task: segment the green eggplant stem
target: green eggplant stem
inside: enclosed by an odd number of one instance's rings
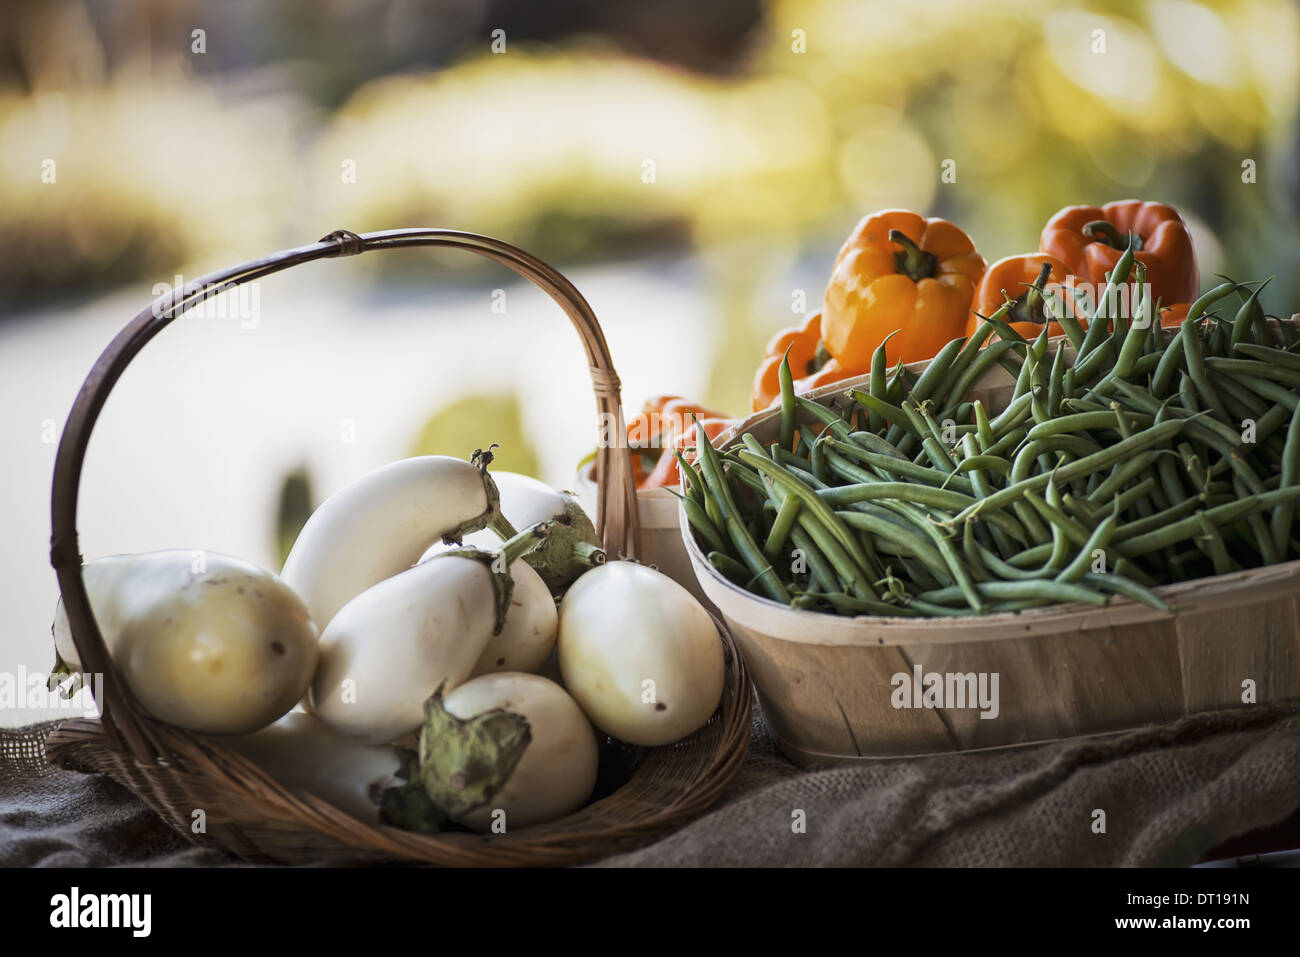
[[[512,539],[520,533],[502,513],[497,512],[487,526],[500,537],[503,541]]]
[[[503,557],[507,568],[517,559],[530,552],[546,538],[550,530],[547,523],[540,523],[515,534],[504,542],[497,551]]]

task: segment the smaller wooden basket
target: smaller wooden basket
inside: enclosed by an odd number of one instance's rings
[[[702,552],[683,513],[678,515],[681,535],[702,588],[727,621],[752,673],[768,727],[786,756],[803,765],[1003,747],[1112,732],[1171,721],[1190,713],[1242,705],[1243,680],[1253,681],[1258,702],[1300,698],[1300,560],[1163,586],[1155,591],[1177,610],[1167,614],[1135,601],[1116,598],[1103,607],[1064,603],[1011,613],[955,618],[851,617],[794,609],[740,588],[715,570]],[[986,721],[975,708],[894,707],[895,677],[913,675],[918,667],[925,673],[999,676],[999,711]],[[966,393],[994,413],[1005,408],[1015,382],[996,364]],[[721,449],[748,432],[765,444],[777,438],[780,412],[776,407],[751,415],[715,440]],[[824,399],[869,384],[869,374],[810,391],[809,398]],[[928,363],[907,366],[917,376]],[[1069,348],[1063,337],[1052,348]],[[799,422],[814,424],[800,411]]]
[[[625,434],[617,377],[602,330],[586,300],[566,278],[539,259],[505,242],[476,234],[440,229],[399,229],[360,235],[341,229],[312,244],[291,249],[211,275],[159,297],[117,335],[96,362],[76,398],[59,445],[53,476],[51,559],[83,669],[103,676],[100,721],[77,719],[61,725],[46,741],[50,761],[82,770],[104,772],[134,792],[190,841],[215,843],[248,860],[299,863],[316,861],[402,858],[447,865],[563,865],[583,862],[640,845],[696,816],[718,800],[745,760],[750,730],[752,687],[726,626],[718,622],[727,666],[722,702],[708,723],[689,738],[668,747],[641,750],[607,740],[604,754],[629,771],[622,786],[566,818],[500,835],[453,833],[423,835],[359,821],[312,794],[291,791],[214,737],[203,737],[145,716],[109,657],[85,590],[76,527],[77,494],[84,456],[94,424],[115,382],[142,347],[181,313],[213,294],[303,263],[371,251],[423,246],[462,248],[501,263],[538,286],[563,308],[581,337],[588,358],[598,410],[616,437]],[[637,558],[639,527],[629,448],[602,444],[596,462],[597,530],[610,557]],[[205,812],[206,833],[193,833],[196,810]]]

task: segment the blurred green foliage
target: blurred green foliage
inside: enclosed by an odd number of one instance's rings
[[[282,568],[298,536],[315,506],[310,477],[305,467],[301,467],[286,475],[282,481],[278,499],[275,527],[276,551],[278,562],[277,568]]]
[[[526,432],[519,400],[512,394],[488,394],[468,397],[446,406],[435,412],[421,430],[410,451],[411,455],[444,454],[466,459],[477,449],[486,449],[495,443],[493,469],[514,472],[535,477],[540,477],[540,465],[536,451]]]

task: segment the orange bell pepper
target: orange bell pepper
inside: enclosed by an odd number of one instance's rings
[[[1147,267],[1147,280],[1156,299],[1166,303],[1179,303],[1196,299],[1199,288],[1199,274],[1190,233],[1177,210],[1165,204],[1126,199],[1103,206],[1073,206],[1062,209],[1049,220],[1041,233],[1039,250],[1057,257],[1077,276],[1095,285],[1098,291],[1106,284],[1106,272],[1113,270],[1132,237],[1136,247],[1135,258]]]
[[[628,441],[633,450],[633,476],[637,490],[677,485],[679,481],[679,468],[672,450],[680,450],[694,444],[695,431],[692,416],[697,416],[705,428],[705,434],[712,438],[736,421],[720,413],[690,402],[678,396],[662,395],[648,399],[640,412],[629,421],[627,427]],[[645,456],[658,452],[652,468],[646,470]]]
[[[794,382],[795,394],[802,394],[832,383],[838,382],[859,374],[841,367],[837,360],[832,358],[828,361],[818,370],[812,374]]]
[[[1056,257],[1045,253],[1033,253],[1002,258],[987,269],[977,289],[965,333],[969,338],[981,325],[980,316],[989,317],[1009,299],[1014,302],[1004,317],[1013,328],[1027,339],[1035,339],[1041,333],[1045,318],[1043,310],[1043,290],[1063,285],[1070,275],[1068,267]],[[1051,322],[1048,336],[1058,336],[1064,333],[1058,322]]]
[[[808,315],[800,326],[783,329],[776,333],[766,346],[763,359],[757,370],[751,395],[751,406],[753,411],[760,411],[770,406],[780,394],[779,369],[788,348],[792,373],[797,380],[811,371],[821,339],[821,311]]]
[[[641,490],[663,487],[676,487],[680,482],[680,466],[673,452],[695,447],[697,432],[695,424],[691,423],[685,430],[671,439],[669,444],[665,446],[654,469],[636,487]],[[699,423],[711,441],[724,431],[736,423],[736,419],[710,414],[714,417],[699,417]],[[694,460],[695,455],[688,453],[686,456],[689,462]]]
[[[873,353],[891,333],[898,332],[885,346],[889,365],[932,358],[947,342],[964,335],[972,299],[987,264],[965,232],[951,223],[903,210],[887,210],[865,217],[851,233],[839,253],[823,300],[822,337],[830,354],[852,375],[868,371]]]
[[[1192,304],[1187,302],[1160,308],[1160,323],[1163,328],[1176,327],[1181,326],[1185,320]]]

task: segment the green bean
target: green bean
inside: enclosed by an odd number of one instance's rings
[[[985,344],[994,331],[990,325],[981,323],[974,333],[967,338],[964,345],[948,369],[941,388],[936,388],[930,397],[939,402],[947,402],[953,398],[959,399],[965,390],[956,391],[956,385],[962,381],[968,369],[986,354]]]
[[[1141,584],[1130,580],[1117,574],[1089,572],[1083,576],[1083,582],[1094,586],[1102,590],[1107,591],[1142,602],[1167,614],[1173,610],[1166,602]]]
[[[1249,389],[1233,377],[1210,369],[1208,376],[1210,381],[1225,399],[1234,418],[1240,421],[1247,419],[1257,420],[1267,411],[1268,406]]]
[[[1095,605],[1105,605],[1109,599],[1093,590],[1079,585],[1039,579],[1034,580],[990,582],[977,584],[975,588],[980,595],[991,600],[1024,599],[1043,601],[1044,603],[1077,602]],[[949,602],[962,595],[958,588],[947,588],[920,594],[919,600],[932,603]]]
[[[724,576],[743,587],[747,587],[751,581],[750,573],[746,566],[720,551],[711,551],[707,557],[711,565]]]
[[[1082,346],[1085,336],[1084,330],[1074,312],[1077,307],[1077,302],[1067,305],[1062,298],[1060,311],[1050,308],[1055,302],[1055,293],[1048,293],[1045,297],[1045,309],[1050,322],[1055,321],[1065,334],[1072,348],[1077,352]]]
[[[703,538],[710,549],[717,551],[725,551],[726,547],[723,540],[714,523],[708,516],[706,510],[693,500],[684,496],[678,496],[682,504],[690,525]]]
[[[1234,350],[1250,358],[1293,370],[1300,374],[1300,356],[1287,350],[1243,342],[1234,344]]]
[[[968,495],[951,490],[905,482],[879,481],[859,484],[839,486],[816,493],[822,501],[834,506],[845,505],[856,502],[888,499],[913,502],[935,508],[957,511],[981,501]]]
[[[1235,566],[1228,554],[1222,537],[1217,527],[1206,516],[1206,512],[1199,512],[1195,517],[1198,523],[1201,534],[1198,538],[1198,542],[1204,542],[1202,547],[1212,560],[1216,574],[1227,574],[1234,570]]]
[[[1130,553],[1135,556],[1148,553],[1193,537],[1200,532],[1198,516],[1205,515],[1212,523],[1219,525],[1238,519],[1253,510],[1273,508],[1284,502],[1294,502],[1300,495],[1300,484],[1225,503],[1173,522],[1167,522],[1154,529],[1138,534],[1127,534],[1127,525],[1116,530],[1114,541],[1124,543]]]
[[[725,528],[726,524],[725,520],[716,500],[712,495],[706,495],[705,502],[706,515],[716,528]]]
[[[792,373],[788,361],[789,348],[787,348],[778,372],[781,399],[780,412],[779,440],[782,448],[794,451],[795,419],[795,396]]]
[[[1189,436],[1204,441],[1218,442],[1221,447],[1233,448],[1241,442],[1240,436],[1230,425],[1226,425],[1215,419],[1207,418],[1204,413],[1196,410],[1169,406],[1169,414],[1186,423]],[[1138,406],[1139,410],[1151,414],[1158,412],[1160,405],[1149,392],[1131,383],[1121,382],[1118,390]]]
[[[852,444],[856,445],[869,452],[887,456],[894,459],[906,462],[911,461],[893,445],[889,443],[879,436],[869,432],[856,431],[850,434],[849,439]]]
[[[821,482],[826,483],[828,479],[826,460],[826,451],[822,440],[816,440],[810,445],[811,451],[810,457],[813,475]]]
[[[998,508],[1015,501],[1027,491],[1040,489],[1050,481],[1053,474],[1059,475],[1062,482],[1075,477],[1088,475],[1109,465],[1171,438],[1181,430],[1183,422],[1179,420],[1163,423],[1100,451],[1084,457],[1061,467],[1054,473],[1039,474],[1014,485],[1010,485],[957,515],[955,521],[963,521],[972,518],[978,510]]]
[[[992,326],[1001,340],[1010,342],[1017,345],[1027,345],[1028,341],[1009,323],[1004,318],[1010,304],[1005,304],[988,317],[979,316],[983,323]]]
[[[839,591],[843,586],[839,581],[834,569],[827,560],[811,537],[797,524],[790,531],[790,540],[794,547],[799,550],[808,569],[809,578],[821,591],[832,592]]]
[[[1033,396],[1025,395],[1010,403],[990,424],[992,430],[995,436],[1001,437],[1024,421],[1031,413],[1030,404]]]
[[[907,607],[891,605],[884,602],[860,599],[840,593],[828,593],[824,597],[842,613],[847,612],[889,617],[917,617],[917,612]]]
[[[1232,374],[1230,377],[1244,388],[1258,396],[1284,408],[1289,412],[1294,410],[1300,403],[1300,396],[1295,392],[1276,382],[1250,375],[1238,374]],[[1229,377],[1226,372],[1224,376]]]
[[[1105,411],[1092,411],[1060,416],[1047,422],[1036,425],[1030,430],[1027,436],[1031,441],[1065,433],[1072,433],[1085,430],[1114,429],[1117,423],[1117,413],[1114,409]],[[1152,424],[1153,420],[1151,416],[1141,415],[1131,415],[1137,425],[1144,428]]]
[[[1014,341],[1000,340],[986,347],[962,372],[949,391],[949,396],[960,399],[1002,357],[1017,345]]]
[[[916,434],[914,427],[909,417],[903,409],[891,403],[859,390],[852,390],[852,397],[870,411],[878,415],[887,422],[909,433]]]
[[[686,492],[688,497],[695,501],[697,505],[704,506],[705,500],[703,481],[697,469],[688,462],[681,451],[675,449],[671,451],[679,463],[679,471],[686,483]]]
[[[882,401],[887,401],[888,379],[886,343],[899,331],[895,330],[885,337],[873,353],[868,387],[870,394]],[[868,429],[873,432],[879,431],[882,421],[877,413],[868,412]]]
[[[914,401],[919,403],[931,397],[936,387],[941,383],[961,351],[966,341],[963,337],[948,342],[929,362],[911,391],[911,396]]]
[[[922,512],[902,501],[894,501],[890,506],[912,520],[918,528],[930,537],[943,559],[947,569],[965,596],[970,607],[978,611],[983,610],[984,604],[960,556],[947,539]]]
[[[1064,361],[1065,350],[1058,347],[1054,355],[1048,381],[1048,392],[1047,407],[1050,415],[1055,416],[1059,414],[1061,401],[1063,397]]]
[[[1116,509],[1095,528],[1073,561],[1055,577],[1055,582],[1066,583],[1077,582],[1087,574],[1093,559],[1094,552],[1105,549],[1109,543],[1118,523],[1118,509]]]
[[[988,549],[976,543],[975,549],[980,558],[988,568],[1002,579],[1013,580],[1027,580],[1049,578],[1057,572],[1045,566],[1040,568],[1026,570],[1017,567],[1005,561]],[[1046,546],[1051,549],[1051,542]]]
[[[765,556],[769,562],[774,562],[781,555],[801,507],[797,498],[788,495],[779,505],[776,517],[763,550]]]
[[[849,527],[863,530],[888,541],[908,546],[919,559],[932,567],[941,566],[944,562],[936,549],[919,538],[913,529],[901,527],[893,522],[879,517],[872,513],[856,511],[836,511],[837,516]]]
[[[1122,336],[1122,342],[1114,365],[1110,371],[1106,373],[1095,388],[1104,395],[1113,388],[1114,380],[1127,379],[1132,375],[1134,367],[1143,350],[1147,337],[1141,329],[1130,329],[1127,334]],[[1119,328],[1120,318],[1115,319],[1116,328],[1115,338],[1120,339],[1121,335]]]
[[[1132,375],[1137,378],[1142,378],[1150,375],[1156,370],[1159,360],[1162,356],[1162,352],[1151,352],[1142,356],[1135,362]]]
[[[1077,547],[1084,547],[1090,536],[1090,530],[1081,523],[1067,515],[1061,508],[1040,498],[1036,494],[1025,495],[1024,501],[1030,506],[1054,528],[1058,528],[1070,543]],[[1050,482],[1047,487],[1048,492],[1055,490],[1055,485]]]
[[[948,486],[957,491],[971,495],[975,490],[968,479],[938,470],[919,466],[906,459],[896,459],[891,456],[874,453],[850,443],[843,443],[830,438],[827,442],[830,449],[844,456],[869,465],[875,469],[912,479],[925,484],[940,487]],[[871,481],[865,472],[840,473],[853,481]]]
[[[1300,371],[1286,366],[1271,364],[1252,359],[1235,359],[1219,357],[1210,357],[1205,359],[1205,366],[1216,371],[1252,375],[1262,378],[1283,382],[1295,388],[1300,388]]]
[[[1289,425],[1283,453],[1280,483],[1282,487],[1293,486],[1300,477],[1300,407],[1296,408]],[[1293,501],[1287,501],[1275,508],[1271,516],[1270,523],[1272,539],[1276,552],[1282,555],[1286,555],[1286,545],[1294,522],[1295,506]]]
[[[1239,284],[1231,281],[1227,281],[1211,289],[1194,301],[1189,310],[1183,324],[1193,323],[1204,315],[1210,307],[1237,289]]]
[[[1229,345],[1230,349],[1246,341],[1251,332],[1256,326],[1256,316],[1262,317],[1262,311],[1259,305],[1259,295],[1272,279],[1271,277],[1254,289],[1242,305],[1232,323],[1232,330]]]
[[[692,415],[698,438],[699,458],[706,483],[718,507],[729,537],[742,559],[771,598],[785,604],[789,603],[790,597],[785,587],[766,560],[741,520],[722,469],[722,465],[712,444],[704,429],[700,427],[696,416]],[[766,456],[760,456],[764,461],[770,463]]]
[[[1162,453],[1162,449],[1143,452],[1133,458],[1117,463],[1110,473],[1091,491],[1085,496],[1088,504],[1098,504],[1112,499],[1121,492],[1128,483],[1147,470]]]
[[[740,451],[740,459],[783,487],[785,491],[799,497],[802,507],[800,514],[801,525],[804,517],[813,517],[820,522],[863,572],[869,572],[871,562],[858,541],[836,516],[831,508],[814,489],[774,464],[765,456],[760,456],[748,451]]]
[[[1282,560],[1279,554],[1268,526],[1259,512],[1250,512],[1244,518],[1249,535],[1242,537],[1253,545],[1263,564],[1267,565],[1276,564]],[[1249,493],[1240,480],[1233,480],[1234,492],[1238,497],[1246,497]]]
[[[950,473],[955,470],[955,463],[948,452],[937,425],[922,406],[916,406],[905,402],[903,406],[904,411],[915,416],[923,430],[922,435],[922,446],[933,465]]]
[[[1151,380],[1150,389],[1152,395],[1158,398],[1165,398],[1174,382],[1174,375],[1181,371],[1182,351],[1182,340],[1180,335],[1175,335],[1162,352]]]
[[[1005,458],[1008,453],[1014,452],[1027,438],[1027,430],[1022,427],[1017,427],[1004,435],[993,444],[984,450],[984,454],[995,455]]]
[[[805,467],[810,464],[782,450],[778,464],[782,465],[787,471],[815,489],[830,488],[829,484],[823,481]]]
[[[1031,347],[1027,353],[1024,361],[1020,368],[1012,394],[1012,401],[1029,394],[1033,384],[1033,374],[1037,364],[1037,360]]]
[[[860,566],[853,556],[824,524],[805,507],[801,507],[796,517],[796,525],[808,535],[832,568],[837,578],[852,593],[865,598],[877,597],[870,583],[870,575],[865,568]],[[860,543],[853,539],[854,548],[860,550]]]
[[[975,470],[987,470],[995,472],[1001,475],[1006,475],[1010,472],[1012,465],[1008,460],[996,455],[974,455],[963,459],[958,465],[957,471],[963,473]]]
[[[1070,512],[1079,517],[1087,525],[1095,528],[1098,523],[1097,513],[1099,509],[1085,499],[1071,494],[1066,494],[1063,498],[1064,507]]]
[[[838,438],[847,440],[852,431],[849,425],[834,411],[818,403],[801,396],[795,396],[795,403],[797,408],[829,427],[831,432]]]
[[[996,439],[989,419],[982,402],[976,401],[974,405],[974,413],[977,429],[976,435],[980,452],[986,452]]]
[[[1158,582],[1149,575],[1134,561],[1122,556],[1115,562],[1114,574],[1129,579],[1149,588],[1158,587]]]
[[[1070,541],[1063,526],[1054,522],[1050,525],[1050,554],[1044,567],[1053,575],[1066,565],[1070,549]],[[1036,512],[1038,507],[1047,508],[1047,503],[1041,501],[1035,493],[1029,492],[1024,495],[1024,502],[1020,503],[1021,507],[1031,512]],[[1041,537],[1046,537],[1049,532],[1044,530]]]

